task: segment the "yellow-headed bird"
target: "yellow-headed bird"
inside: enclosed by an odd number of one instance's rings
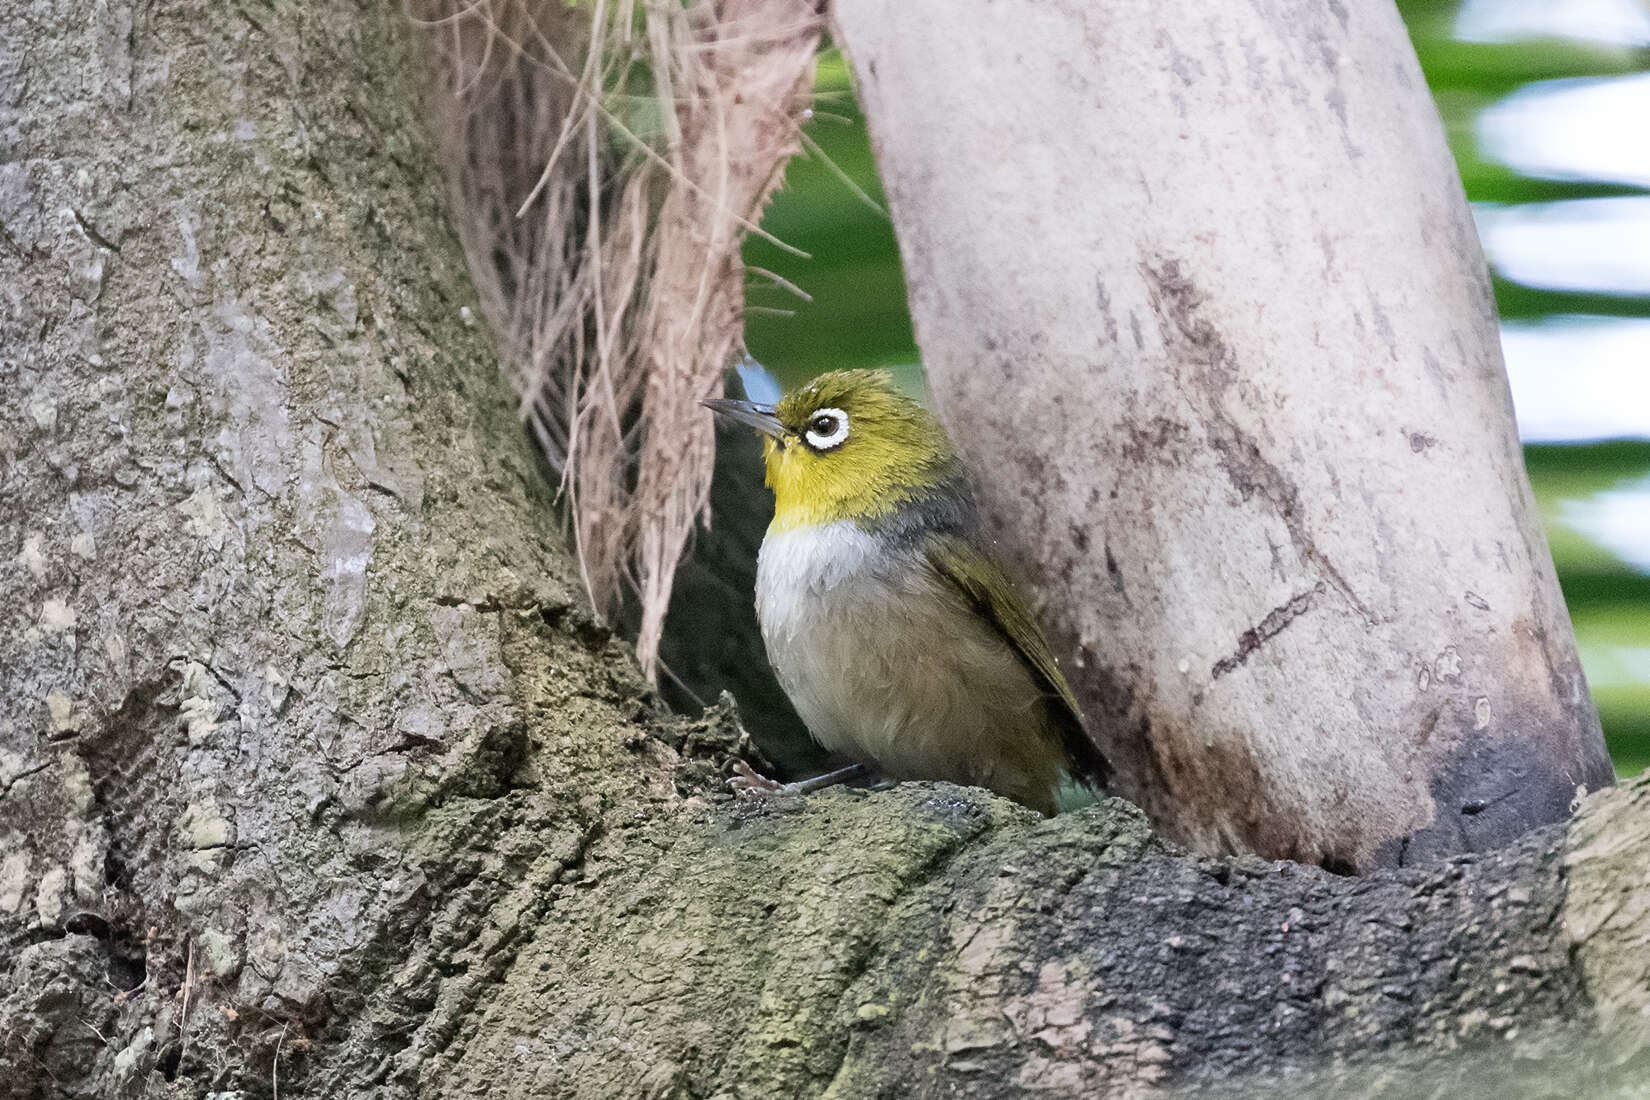
[[[989,550],[963,467],[938,420],[897,389],[887,372],[857,370],[826,373],[773,405],[731,400],[706,401],[714,411],[763,431],[767,481],[777,505],[759,555],[756,606],[767,653],[781,684],[815,740],[892,779],[936,779],[985,787],[1051,816],[1064,781],[1102,788],[1109,774],[1108,762],[1083,729],[1077,704],[1040,629]]]

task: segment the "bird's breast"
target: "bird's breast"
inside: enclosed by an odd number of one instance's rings
[[[852,701],[863,695],[865,669],[887,650],[897,649],[903,613],[909,603],[915,565],[850,521],[770,532],[760,550],[757,574],[757,610],[768,655],[782,686],[815,737],[829,748],[845,749],[853,731],[847,728]]]
[[[849,521],[802,527],[767,535],[759,553],[757,580],[758,614],[765,624],[771,620],[777,625],[824,611],[832,601],[873,597],[889,586],[898,575],[898,562],[874,535]]]
[[[783,689],[818,742],[897,778],[941,778],[987,786],[1037,806],[1046,805],[1060,765],[1045,725],[1042,688],[1003,636],[927,565],[920,542],[909,538],[883,539],[849,522],[770,532],[760,552],[757,576],[757,609],[768,656]]]

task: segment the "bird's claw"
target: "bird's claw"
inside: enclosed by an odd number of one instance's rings
[[[781,783],[771,778],[760,775],[743,759],[736,759],[733,764],[733,775],[728,779],[728,784],[738,798],[759,799],[780,797],[793,792],[793,785]]]

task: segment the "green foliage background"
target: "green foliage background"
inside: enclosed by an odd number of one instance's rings
[[[815,118],[809,128],[810,154],[795,161],[762,224],[780,239],[810,255],[804,259],[753,238],[745,251],[753,272],[746,336],[751,353],[789,387],[826,370],[870,366],[891,367],[914,392],[923,386],[892,225],[880,208],[882,196],[865,127],[842,57],[832,52],[820,64]],[[1575,504],[1650,478],[1650,439],[1526,447],[1527,463],[1611,750],[1621,775],[1636,774],[1650,765],[1650,578],[1574,525]],[[1511,204],[1646,193],[1640,188],[1602,181],[1545,179],[1524,175],[1481,154],[1473,127],[1480,112],[1518,89],[1549,79],[1618,75],[1650,70],[1650,51],[1561,39],[1535,39],[1509,43],[1467,43],[1454,38],[1458,4],[1424,0],[1399,3],[1449,135],[1469,200]],[[1541,319],[1572,315],[1650,317],[1650,298],[1558,291],[1522,284],[1491,272],[1504,319]],[[1622,137],[1643,142],[1650,132]]]

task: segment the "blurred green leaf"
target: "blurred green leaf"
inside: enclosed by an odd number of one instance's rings
[[[1535,81],[1563,78],[1624,75],[1640,72],[1650,65],[1650,50],[1551,38],[1534,39],[1504,44],[1470,43],[1447,39],[1417,38],[1411,30],[1425,76],[1435,95],[1464,88],[1477,95],[1502,96]]]
[[[1535,287],[1511,281],[1492,273],[1492,283],[1502,320],[1516,319],[1520,320],[1579,314],[1624,317],[1650,317],[1650,299],[1640,296],[1579,291],[1569,291]]]

